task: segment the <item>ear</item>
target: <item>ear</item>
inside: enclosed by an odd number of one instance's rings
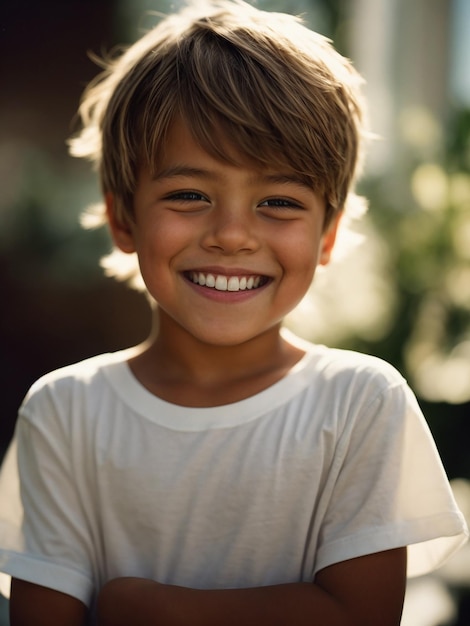
[[[320,251],[319,256],[319,265],[326,265],[329,263],[336,239],[340,222],[341,221],[342,213],[338,212],[333,218],[323,234],[322,238]]]
[[[108,192],[105,196],[106,214],[112,238],[114,243],[121,251],[129,254],[135,252],[134,238],[132,228],[122,220],[122,217],[118,215],[116,199],[112,193]]]

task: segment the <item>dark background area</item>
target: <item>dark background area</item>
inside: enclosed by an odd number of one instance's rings
[[[56,184],[61,189],[71,176],[70,169],[74,167],[74,178],[88,177],[88,168],[68,156],[65,140],[72,134],[77,107],[83,88],[97,72],[96,65],[87,57],[87,51],[99,52],[111,48],[115,42],[113,3],[105,1],[25,2],[20,0],[2,5],[0,17],[1,48],[0,53],[0,177],[8,205],[3,207],[0,222],[7,230],[10,238],[0,237],[0,276],[1,286],[0,365],[3,383],[2,414],[0,420],[0,450],[4,449],[11,437],[18,407],[30,384],[40,375],[50,370],[100,352],[119,349],[143,340],[148,332],[149,314],[146,299],[126,287],[104,277],[97,267],[100,252],[107,247],[106,235],[80,231],[76,226],[79,211],[85,207],[77,206],[74,186],[62,190],[61,209],[69,215],[70,227],[53,231],[54,219],[44,220],[42,203],[57,192],[53,189],[43,194],[38,187]],[[88,263],[79,263],[83,255],[90,257]],[[72,268],[75,255],[76,267]]]

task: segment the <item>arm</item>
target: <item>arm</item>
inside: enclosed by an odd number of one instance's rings
[[[10,603],[10,626],[84,626],[87,612],[85,605],[77,599],[63,593],[18,579],[12,579]]]
[[[339,626],[399,626],[405,590],[406,562],[406,547],[344,561],[326,568],[318,573],[314,583],[298,583],[248,589],[208,590],[197,590],[159,584],[145,579],[133,578],[116,579],[105,586],[99,596],[98,613],[100,626],[126,626],[131,623],[136,626],[243,626]]]

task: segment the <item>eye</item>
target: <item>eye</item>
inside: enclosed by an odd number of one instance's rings
[[[199,192],[191,190],[178,190],[180,191],[171,192],[164,196],[163,200],[168,209],[176,212],[197,214],[207,209],[210,205],[210,201],[206,196]]]
[[[301,207],[300,205],[292,200],[288,199],[280,198],[270,198],[260,203],[260,206],[268,206],[278,208],[296,208],[300,209]]]
[[[279,218],[295,218],[297,212],[304,210],[303,206],[300,203],[289,198],[273,197],[274,198],[269,198],[263,201],[258,205],[262,210],[263,213],[269,216],[273,216]]]
[[[169,194],[164,198],[167,200],[171,200],[183,202],[197,202],[199,201],[204,202],[208,202],[207,198],[203,195],[197,192],[187,190],[189,191],[180,191]]]

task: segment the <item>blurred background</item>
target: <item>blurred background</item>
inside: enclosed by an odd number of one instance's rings
[[[371,145],[360,192],[369,198],[370,211],[355,227],[356,237],[364,240],[317,277],[315,287],[288,322],[295,331],[312,340],[371,353],[390,361],[403,373],[415,391],[429,423],[461,507],[470,518],[470,6],[467,0],[259,0],[258,6],[303,15],[310,27],[332,38],[337,48],[351,58],[366,78],[372,130],[380,136]],[[86,53],[102,54],[120,44],[131,43],[157,20],[148,11],[170,12],[178,3],[154,0],[0,0],[0,276],[1,285],[0,366],[3,383],[0,446],[0,459],[13,433],[17,408],[31,383],[45,372],[100,352],[123,348],[145,339],[151,318],[145,297],[103,276],[98,259],[111,248],[107,232],[81,230],[79,213],[100,197],[97,182],[88,165],[68,156],[65,141],[76,129],[75,114],[82,89],[98,70]],[[444,569],[410,583],[403,621],[404,626],[462,626],[470,624],[470,552],[465,548]],[[7,625],[6,602],[0,602],[0,626]]]

